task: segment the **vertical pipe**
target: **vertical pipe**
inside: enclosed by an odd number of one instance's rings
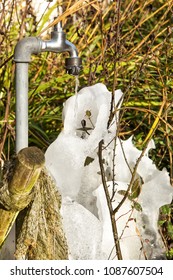
[[[22,63],[16,63],[16,75],[15,79],[16,87],[16,150],[17,154],[22,148],[28,147],[28,65],[27,61]]]
[[[28,62],[16,62],[15,78],[16,96],[16,153],[17,153],[23,148],[28,146]],[[12,228],[1,251],[0,252],[0,260],[9,259],[13,260],[14,259],[15,259],[14,255],[16,248],[16,223]]]

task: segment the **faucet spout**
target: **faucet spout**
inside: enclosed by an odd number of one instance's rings
[[[81,58],[78,57],[78,52],[74,44],[73,44],[69,41],[66,38],[66,34],[63,32],[61,23],[58,23],[58,24],[54,26],[54,30],[51,33],[51,40],[47,41],[41,41],[41,50],[42,52],[47,51],[49,51],[57,53],[68,52],[70,56],[70,58],[66,58],[65,62],[65,66],[67,73],[72,75],[77,76],[81,70],[82,66],[82,62]]]

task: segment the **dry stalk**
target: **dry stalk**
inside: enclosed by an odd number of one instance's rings
[[[97,2],[97,0],[89,1],[85,1],[85,2],[82,0],[80,0],[78,1],[69,8],[61,15],[51,23],[44,29],[40,32],[41,33],[37,35],[40,35],[56,24],[68,17],[68,16],[73,14],[80,10],[82,8],[92,5],[96,2]],[[96,8],[96,5],[94,5],[94,8]]]
[[[103,146],[103,139],[99,144],[99,154],[98,152],[99,158],[99,162],[101,173],[102,181],[105,194],[109,211],[110,215],[111,222],[112,226],[113,234],[117,256],[118,260],[123,260],[119,241],[117,226],[115,219],[115,214],[112,207],[111,200],[108,189],[106,182],[105,172],[104,170],[102,154]]]

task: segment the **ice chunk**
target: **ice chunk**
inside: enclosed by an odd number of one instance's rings
[[[173,196],[173,189],[170,184],[170,179],[167,171],[164,168],[162,171],[156,170],[151,180],[144,184],[143,184],[141,193],[140,194],[138,200],[142,208],[142,213],[136,213],[137,220],[137,224],[143,241],[143,246],[147,256],[150,259],[160,259],[164,258],[165,251],[165,247],[161,237],[159,233],[158,228],[159,210],[161,206],[166,205],[171,203]]]
[[[75,198],[78,192],[80,187],[85,157],[83,150],[84,146],[81,142],[82,140],[70,135],[66,135],[62,132],[59,136],[49,147],[46,153],[46,166],[55,180],[56,184],[60,191],[63,196],[69,196]]]
[[[63,115],[64,128],[58,137],[49,147],[45,154],[46,160],[46,166],[54,178],[63,198],[69,196],[71,203],[62,203],[62,213],[64,217],[64,224],[69,242],[71,254],[73,259],[112,258],[116,258],[113,236],[109,213],[102,185],[98,188],[101,183],[101,179],[98,158],[98,146],[100,141],[104,140],[105,149],[103,151],[104,164],[106,179],[111,181],[113,177],[113,168],[116,182],[116,193],[113,202],[114,209],[121,200],[123,196],[119,191],[125,191],[130,182],[135,165],[142,152],[135,147],[132,141],[132,136],[128,139],[124,141],[116,137],[116,147],[114,153],[114,140],[116,133],[118,118],[118,109],[121,105],[123,94],[120,90],[115,91],[115,105],[116,114],[113,119],[109,128],[107,126],[109,118],[111,103],[111,94],[103,84],[97,84],[93,86],[84,88],[76,95],[69,98],[64,104]],[[154,143],[152,139],[138,166],[136,176],[141,178],[144,183],[140,195],[136,200],[142,208],[142,212],[136,211],[132,200],[127,199],[117,213],[116,217],[121,248],[124,259],[143,259],[144,255],[148,258],[159,258],[163,257],[164,249],[164,245],[159,234],[157,225],[158,219],[159,209],[162,205],[170,203],[172,198],[172,189],[169,182],[169,177],[166,170],[159,171],[153,162],[148,156],[149,149],[154,148]],[[111,192],[113,182],[109,182],[109,191]],[[112,160],[115,155],[114,167]]]
[[[141,249],[142,248],[140,237],[137,230],[135,217],[134,216],[134,210],[132,207],[132,202],[127,199],[116,215],[116,220],[118,231],[118,233],[122,255],[124,260],[144,259],[144,255]],[[106,199],[103,187],[101,184],[98,189],[93,193],[97,198],[97,204],[100,221],[101,219],[103,229],[103,233],[101,247],[102,250],[106,256],[107,259],[117,259],[114,240],[113,235],[111,221]],[[114,197],[112,205],[114,210],[123,198],[123,196],[117,192],[120,191],[127,190],[129,184],[122,182],[116,182],[116,194]],[[107,182],[109,190],[111,196],[112,186],[112,182]]]
[[[107,127],[110,112],[111,94],[103,84],[100,83],[93,86],[84,88],[75,96],[70,97],[65,103],[63,111],[64,128],[58,137],[48,148],[45,154],[46,162],[46,167],[54,178],[60,191],[63,196],[69,196],[75,200],[78,195],[79,191],[82,186],[83,191],[85,187],[84,178],[88,186],[92,186],[92,190],[88,189],[88,194],[97,187],[101,183],[94,179],[92,180],[96,182],[96,184],[91,182],[88,185],[86,175],[88,171],[85,167],[85,163],[87,156],[96,159],[97,157],[97,150],[99,142],[108,134]],[[98,178],[97,172],[99,171],[99,166],[95,164],[96,160],[92,166],[95,166],[90,177],[90,182],[95,175]],[[123,93],[119,89],[116,94],[116,102],[118,102]],[[81,197],[85,196],[81,190]],[[83,122],[85,125],[81,126]],[[68,175],[66,174],[68,169]]]
[[[99,170],[99,166],[97,153],[91,155],[94,160],[94,161],[90,163],[90,164],[84,167],[84,170],[81,181],[81,185],[80,190],[76,199],[77,202],[81,204],[92,213],[97,217],[98,217],[98,211],[96,205],[96,198],[93,194],[93,192],[101,183],[101,178]]]
[[[159,210],[161,206],[171,203],[173,196],[173,189],[170,184],[168,172],[165,170],[160,171],[156,170],[153,179],[142,185],[142,189],[139,197],[132,201],[127,198],[116,215],[116,220],[123,259],[165,259],[165,247],[162,239],[159,233],[158,228]],[[102,184],[94,193],[97,198],[98,215],[103,227],[102,248],[107,257],[114,258],[116,257],[116,253],[115,249],[110,216]],[[115,182],[115,189],[116,193],[113,200],[112,205],[113,209],[115,209],[122,199],[123,197],[119,191],[127,190],[128,186],[128,183],[122,182]],[[142,209],[141,211],[135,209],[133,202],[137,202]],[[112,188],[112,182],[107,182],[108,188],[111,196]]]
[[[105,126],[109,116],[110,111],[111,97],[111,93],[107,90],[106,86],[100,83],[93,86],[83,88],[78,92],[77,96],[73,96],[71,97],[65,102],[63,111],[64,129],[65,133],[72,133],[76,134],[80,137],[81,136],[78,129],[81,127],[81,121],[84,120],[86,121],[86,127],[90,127],[92,128],[97,127],[96,122],[98,121],[98,117],[101,113],[102,108],[104,112],[104,122],[102,122],[102,125]],[[91,118],[88,117],[87,112],[91,114]],[[94,127],[92,127],[92,123],[93,123]],[[90,118],[93,122],[91,123]]]
[[[63,223],[66,236],[69,248],[69,254],[71,259],[79,260],[102,259],[105,258],[100,249],[100,245],[102,236],[102,229],[100,221],[84,207],[76,202],[71,200],[67,198],[64,198],[62,204],[61,212],[63,217]]]
[[[109,145],[106,151],[104,151],[103,155],[111,169],[112,170],[113,169],[112,162],[113,156],[116,156],[115,157],[115,164],[114,168],[115,180],[125,182],[129,182],[131,179],[132,173],[138,159],[141,155],[142,151],[136,148],[132,141],[133,136],[131,136],[131,137],[124,141],[118,138],[117,137],[116,142],[115,155],[114,155],[113,146],[113,142]],[[152,148],[154,148],[153,140],[151,140],[148,145],[148,147],[139,164],[138,167],[137,173],[141,176],[144,182],[146,182],[151,179],[152,174],[158,169],[156,167],[152,160],[148,157],[148,151]]]

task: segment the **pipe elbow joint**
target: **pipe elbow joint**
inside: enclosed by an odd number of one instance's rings
[[[74,44],[67,40],[65,40],[65,50],[69,53],[70,57],[78,57],[78,51]]]
[[[17,63],[29,63],[31,60],[31,54],[37,54],[41,52],[41,40],[37,37],[27,37],[29,38],[25,38],[18,42],[15,48],[14,55],[14,61]]]

